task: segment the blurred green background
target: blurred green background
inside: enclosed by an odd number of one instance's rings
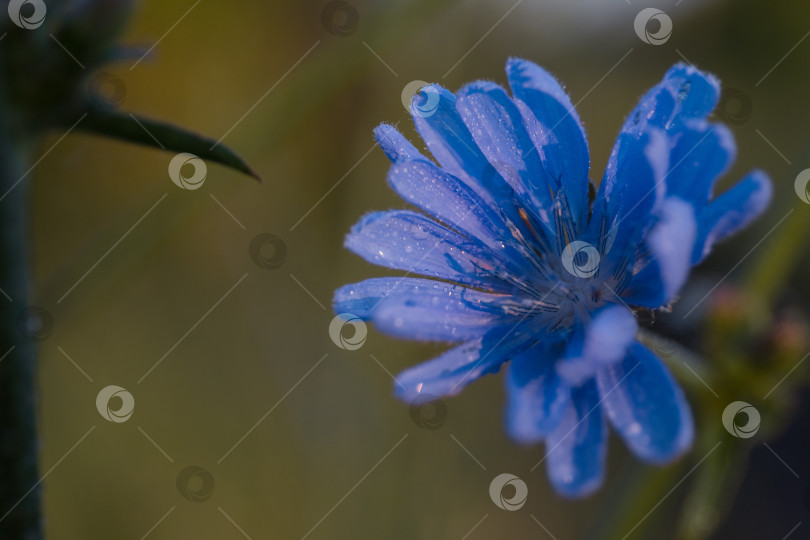
[[[343,234],[366,211],[404,206],[384,183],[388,164],[370,132],[381,121],[394,123],[422,149],[400,98],[410,80],[438,81],[452,90],[478,77],[503,82],[506,57],[521,56],[543,65],[565,83],[585,125],[592,154],[592,178],[597,182],[624,116],[672,64],[687,59],[745,95],[752,108],[720,110],[732,123],[741,152],[723,187],[754,167],[767,170],[775,183],[775,199],[769,212],[753,227],[720,248],[695,274],[712,286],[792,207],[797,215],[810,211],[794,194],[793,178],[807,166],[810,40],[783,57],[809,31],[810,9],[804,2],[597,2],[391,1],[349,0],[358,17],[356,28],[335,36],[322,22],[325,2],[185,1],[141,3],[121,43],[155,49],[144,62],[123,61],[106,68],[126,84],[122,109],[164,119],[219,139],[241,153],[263,179],[262,184],[212,163],[203,188],[184,192],[171,183],[166,170],[172,154],[75,133],[56,146],[33,173],[33,252],[37,303],[53,313],[54,332],[41,345],[41,467],[44,472],[59,462],[45,481],[45,508],[49,538],[302,538],[448,538],[578,538],[622,537],[617,517],[628,503],[642,516],[657,502],[634,490],[636,480],[647,473],[612,436],[606,484],[596,496],[576,503],[559,498],[548,488],[543,466],[529,472],[543,455],[543,447],[523,448],[507,439],[502,429],[503,377],[487,377],[447,402],[447,420],[436,430],[421,429],[392,394],[391,374],[432,356],[443,346],[397,342],[370,329],[367,341],[358,351],[339,350],[328,337],[332,292],[338,285],[393,273],[370,265],[342,249]],[[788,474],[765,450],[756,449],[751,474],[766,472],[771,482],[730,495],[731,513],[717,538],[782,538],[796,522],[808,517],[800,499],[809,473],[807,435],[780,443],[800,479]],[[529,500],[520,512],[503,512],[490,501],[488,483],[502,471],[516,474],[529,485]],[[641,42],[632,28],[636,13],[653,4],[673,18],[673,37],[658,47]],[[96,394],[107,385],[121,385],[134,395],[135,413],[124,423],[106,422],[95,408]],[[667,538],[689,481],[673,491],[630,538]],[[275,234],[287,245],[285,264],[274,270],[262,269],[248,256],[251,239],[262,233]],[[208,500],[188,501],[176,486],[179,473],[190,464],[204,468],[215,482]],[[809,250],[796,245],[797,273],[781,285],[798,305],[806,304],[810,288],[802,277]],[[730,284],[745,276],[746,263],[728,277]],[[672,485],[689,469],[675,467]],[[151,212],[117,244],[124,234],[155,204]]]

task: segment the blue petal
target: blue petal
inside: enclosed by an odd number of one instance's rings
[[[700,71],[693,67],[680,63],[669,69],[660,83],[647,92],[630,114],[623,125],[621,132],[639,137],[651,126],[670,131],[677,131],[692,119],[705,119],[715,107],[719,99],[720,89],[719,81],[713,75]]]
[[[369,278],[359,283],[346,285],[336,290],[333,301],[334,313],[348,313],[364,320],[373,320],[384,326],[389,323],[379,320],[385,317],[393,321],[400,306],[404,309],[433,307],[438,312],[430,315],[433,321],[445,310],[450,310],[444,322],[449,325],[461,323],[453,320],[452,313],[457,310],[472,309],[489,311],[496,320],[523,320],[528,325],[539,328],[550,323],[557,318],[556,306],[550,305],[544,312],[535,297],[487,293],[437,280],[406,277]],[[414,331],[408,332],[404,327],[391,333],[414,339],[439,339],[453,341],[454,337],[433,338],[428,336],[438,330],[429,328],[425,329],[425,335],[421,335],[418,327],[428,326],[425,321],[415,320]],[[484,332],[478,332],[470,325],[470,336],[477,336]],[[384,306],[389,313],[384,315],[380,313]],[[491,327],[487,320],[482,318],[480,322]]]
[[[414,96],[414,101],[421,99],[434,99],[438,95],[438,103],[430,114],[420,113],[418,108],[412,104],[411,111],[416,128],[433,156],[445,171],[458,178],[481,194],[482,190],[478,180],[489,165],[476,145],[472,136],[457,111],[455,94],[435,84],[424,87],[418,95]]]
[[[494,180],[504,179],[508,184],[509,192],[497,193],[503,187],[500,183],[484,186],[498,198],[516,195],[524,209],[535,216],[547,227],[551,224],[552,193],[557,191],[559,185],[544,169],[535,145],[527,133],[519,110],[503,88],[493,83],[485,82],[469,83],[460,90],[456,106],[477,145],[493,169],[489,174],[482,175],[481,181],[486,184]]]
[[[495,252],[500,254],[503,261],[516,260],[525,263],[525,254],[519,252],[519,247],[515,246],[508,226],[501,215],[464,183],[443,171],[430,162],[421,160],[399,162],[392,166],[388,175],[389,184],[404,200],[416,206],[439,220],[472,238],[478,239]]]
[[[531,238],[531,232],[524,224],[524,220],[515,205],[511,186],[487,160],[462,119],[457,108],[457,99],[455,95],[438,85],[432,84],[425,87],[414,97],[411,108],[412,115],[416,128],[433,156],[445,172],[465,184],[493,209],[501,218],[513,237],[525,243],[525,239]],[[433,100],[438,98],[438,102],[430,108],[430,114],[423,113],[419,103]]]
[[[554,178],[558,179],[566,194],[579,228],[583,227],[587,210],[589,154],[585,132],[571,100],[557,80],[541,67],[531,62],[511,57],[507,63],[506,70],[510,86],[530,135],[539,152],[545,169]],[[524,102],[527,107],[521,107]]]
[[[602,399],[602,405],[610,421],[630,449],[640,458],[653,463],[666,463],[683,453],[691,446],[694,435],[693,420],[687,403],[681,390],[661,361],[641,344],[635,342],[624,360],[601,371],[596,379]]]
[[[610,191],[610,186],[605,184],[622,183],[631,183],[632,174],[628,176],[626,168],[622,165],[628,154],[636,153],[638,144],[644,142],[651,130],[662,130],[668,134],[674,134],[684,129],[695,120],[703,120],[715,107],[719,97],[720,87],[715,77],[683,64],[678,64],[669,69],[661,82],[647,92],[625,121],[610,156],[603,181],[600,187],[600,198],[604,187]],[[671,165],[668,155],[650,159],[654,167],[664,166],[664,171],[659,178],[662,182],[667,168]],[[659,154],[668,153],[668,149],[656,151]]]
[[[470,383],[485,375],[497,372],[503,363],[530,344],[534,337],[532,333],[525,333],[518,326],[509,328],[496,328],[489,331],[486,335],[460,345],[429,361],[408,369],[399,374],[395,385],[398,398],[409,401],[421,394],[427,394],[440,397],[458,394]]]
[[[569,497],[580,497],[590,494],[600,487],[603,480],[607,430],[598,399],[598,392],[594,381],[590,381],[582,386],[571,389],[571,400],[558,426],[547,438],[547,473],[552,484],[559,494]]]
[[[749,175],[723,194],[712,200],[698,215],[698,233],[692,256],[693,263],[698,263],[709,254],[713,245],[743,228],[760,215],[767,207],[771,200],[773,187],[767,175],[760,171],[753,171]]]
[[[507,292],[512,289],[496,276],[501,270],[476,242],[470,241],[418,213],[407,211],[390,211],[369,214],[353,227],[345,241],[345,247],[374,264],[497,291]]]
[[[670,169],[666,175],[667,196],[676,196],[693,204],[698,208],[702,208],[711,196],[715,181],[727,171],[736,157],[736,147],[733,136],[729,129],[721,124],[712,124],[702,121],[694,121],[687,124],[686,128],[670,137],[673,146],[670,155]]]
[[[408,159],[425,159],[419,151],[398,131],[393,126],[383,123],[374,129],[374,134],[380,146],[388,158],[393,162]]]
[[[395,337],[428,341],[446,341],[450,342],[465,341],[479,337],[495,326],[518,322],[514,315],[507,314],[498,301],[503,300],[504,296],[481,292],[459,286],[446,289],[445,294],[419,294],[390,296],[382,300],[379,305],[372,313],[372,320],[379,330]],[[442,289],[438,287],[433,292]]]
[[[570,388],[557,374],[554,368],[554,364],[563,351],[563,344],[559,342],[542,342],[512,358],[505,378],[508,402],[506,413],[506,429],[510,436],[517,441],[526,444],[541,442],[559,423],[562,415],[570,401]]]
[[[569,341],[563,358],[557,363],[556,368],[561,377],[573,386],[578,386],[590,379],[602,368],[623,358],[629,345],[634,341],[638,325],[635,317],[631,311],[623,305],[613,304],[603,308],[593,314],[593,318],[585,325],[578,325]]]
[[[370,320],[373,311],[384,298],[406,298],[418,296],[429,297],[445,297],[459,294],[460,290],[468,291],[464,294],[472,294],[476,291],[448,283],[429,279],[402,277],[385,277],[368,279],[359,283],[346,285],[336,290],[333,300],[333,304],[335,313],[349,313],[364,320]],[[487,293],[477,293],[482,295]]]
[[[658,213],[658,221],[647,235],[642,249],[647,251],[646,257],[642,256],[636,264],[647,264],[634,274],[626,289],[619,291],[624,301],[630,304],[653,308],[665,305],[673,299],[687,279],[692,264],[691,257],[697,233],[697,227],[694,209],[690,204],[678,198],[670,197],[664,201]]]
[[[668,140],[662,131],[651,127],[637,142],[630,142],[624,146],[618,161],[608,167],[594,203],[593,213],[585,239],[603,254],[600,275],[604,277],[616,268],[623,269],[652,222],[652,216],[664,198],[666,189],[665,179],[669,156]]]

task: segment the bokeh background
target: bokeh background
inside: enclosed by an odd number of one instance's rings
[[[714,73],[740,97],[725,101],[718,115],[732,125],[741,152],[723,187],[754,167],[767,170],[775,182],[775,201],[757,224],[722,247],[694,274],[695,299],[711,288],[792,208],[784,227],[810,210],[794,193],[793,178],[810,163],[808,79],[810,10],[805,2],[705,1],[526,1],[350,0],[350,9],[324,21],[325,1],[289,2],[142,1],[121,43],[140,51],[159,43],[143,63],[128,59],[104,68],[124,84],[121,109],[171,121],[219,139],[238,151],[262,177],[261,183],[210,162],[204,186],[194,192],[177,189],[166,173],[172,154],[75,133],[57,145],[33,172],[33,249],[36,301],[53,315],[53,331],[41,345],[40,389],[41,469],[49,472],[43,487],[49,538],[359,538],[622,538],[640,518],[655,508],[629,538],[670,538],[694,475],[679,483],[702,455],[697,452],[663,472],[637,463],[612,436],[606,484],[598,494],[580,502],[561,499],[546,486],[541,447],[522,448],[506,438],[502,429],[503,386],[500,374],[480,381],[446,403],[446,417],[437,429],[425,429],[412,419],[408,406],[393,399],[391,374],[437,353],[443,347],[394,341],[371,328],[364,346],[354,351],[338,349],[328,335],[333,290],[343,284],[392,272],[373,267],[341,248],[344,234],[364,212],[403,206],[384,183],[388,162],[374,143],[371,129],[386,120],[418,142],[400,94],[410,80],[436,81],[454,90],[469,80],[484,78],[503,83],[506,57],[521,56],[543,65],[564,82],[586,126],[592,155],[592,179],[598,181],[623,117],[672,64],[685,60]],[[786,403],[786,420],[746,442],[729,436],[724,445],[751,445],[751,459],[737,465],[740,480],[725,498],[730,509],[714,538],[807,538],[810,519],[806,489],[810,473],[807,399]],[[502,471],[518,475],[529,485],[529,500],[519,512],[502,511],[489,500],[489,482]],[[777,286],[783,304],[798,311],[808,306],[807,249],[797,242],[793,268]],[[125,423],[106,422],[95,409],[96,394],[108,384],[124,387],[135,397],[135,414]],[[672,38],[658,47],[641,41],[632,27],[638,11],[651,5],[665,11],[673,21]],[[283,264],[273,269],[260,268],[249,254],[250,243],[259,234],[274,234],[287,246]],[[687,329],[661,318],[655,324],[695,345],[701,332],[701,310]],[[673,488],[660,505],[644,488],[651,474]],[[743,282],[756,252],[726,277],[724,286]],[[177,479],[188,465],[206,470],[180,490]],[[203,476],[214,482],[201,503],[188,499],[203,490]],[[699,423],[721,421],[696,411]],[[722,394],[722,404],[747,397]],[[56,133],[43,143],[43,152],[57,141]],[[776,233],[757,249],[766,250]]]

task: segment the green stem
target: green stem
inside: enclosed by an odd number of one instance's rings
[[[682,461],[666,467],[658,468],[636,464],[635,473],[628,483],[621,485],[617,491],[616,512],[605,520],[605,524],[599,527],[600,531],[595,537],[606,540],[633,540],[657,537],[649,531],[658,527],[658,519],[667,512],[655,505],[667,503],[669,492],[682,475],[688,462]]]
[[[676,537],[685,540],[704,540],[709,538],[718,525],[722,522],[732,502],[738,486],[741,481],[750,447],[731,437],[714,423],[708,428],[702,438],[705,443],[699,451],[707,451],[706,446],[715,439],[723,442],[696,471],[691,488],[682,508]]]
[[[0,538],[35,540],[43,538],[41,512],[38,467],[38,442],[36,430],[36,346],[18,330],[18,314],[29,304],[29,284],[27,258],[28,202],[25,175],[27,156],[25,140],[13,126],[13,121],[8,114],[0,114],[0,194],[3,198],[0,202],[0,286],[9,299],[0,296],[0,416]]]

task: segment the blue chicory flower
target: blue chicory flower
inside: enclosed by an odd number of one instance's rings
[[[706,120],[719,99],[718,79],[682,63],[671,68],[659,84],[647,93],[625,121],[609,159],[598,193],[589,195],[589,155],[584,129],[568,96],[552,75],[531,62],[511,58],[505,66],[512,94],[487,80],[470,83],[454,94],[437,85],[427,85],[412,99],[411,110],[416,128],[438,165],[422,154],[393,127],[382,123],[374,132],[380,146],[393,163],[387,181],[402,198],[422,211],[394,210],[366,215],[350,232],[344,245],[372,263],[407,272],[405,277],[374,278],[338,289],[333,300],[336,313],[351,313],[395,337],[461,343],[434,359],[405,371],[397,377],[397,395],[403,399],[457,394],[469,383],[510,363],[505,377],[508,399],[505,424],[509,435],[522,443],[546,442],[548,478],[559,493],[573,498],[589,494],[602,484],[608,422],[643,461],[660,464],[676,458],[692,445],[693,419],[682,392],[663,363],[635,339],[638,328],[635,312],[669,306],[685,281],[691,267],[706,257],[714,244],[747,225],[767,207],[772,189],[766,174],[755,170],[721,196],[713,197],[713,184],[732,164],[736,145],[727,127]]]

